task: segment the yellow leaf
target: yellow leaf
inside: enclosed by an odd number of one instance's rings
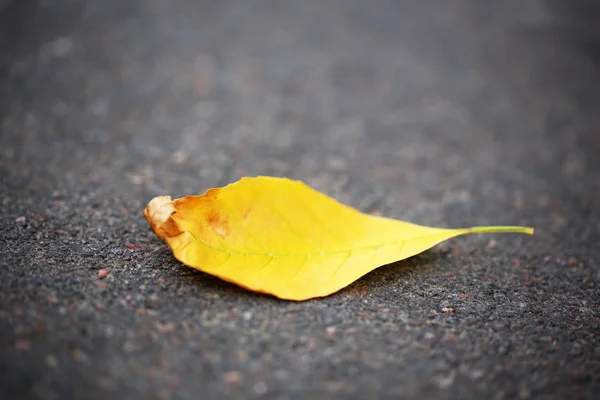
[[[187,265],[254,291],[270,294],[280,298],[299,301],[329,295],[348,285],[377,267],[413,256],[447,239],[464,234],[492,232],[517,232],[533,234],[533,228],[505,226],[456,229],[431,228],[388,218],[364,214],[313,189],[301,182],[287,178],[262,177],[246,178],[222,188],[210,189],[202,196],[187,196],[173,201],[168,195],[153,198],[144,211],[144,216],[157,236],[165,240],[178,260]]]

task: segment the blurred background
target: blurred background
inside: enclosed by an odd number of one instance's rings
[[[14,398],[103,398],[117,393],[133,398],[196,398],[198,394],[287,398],[307,395],[424,398],[541,398],[590,397],[599,390],[598,292],[600,161],[600,5],[599,1],[369,0],[126,0],[0,0],[0,191],[2,271],[0,329],[0,385]],[[377,271],[334,297],[301,305],[282,303],[245,292],[179,265],[148,229],[140,213],[150,198],[165,193],[179,198],[256,174],[293,177],[360,209],[427,225],[523,224],[537,227],[535,237],[468,237],[415,260]],[[438,313],[440,304],[457,311],[451,317]],[[97,279],[100,268],[111,272],[105,280]]]
[[[463,0],[414,2],[308,1],[148,1],[106,2],[28,0],[2,2],[2,102],[4,139],[3,158],[37,169],[31,180],[54,187],[59,181],[75,185],[81,178],[121,191],[142,190],[179,195],[226,183],[242,175],[273,174],[305,179],[322,188],[344,179],[354,179],[362,192],[402,186],[402,209],[423,197],[420,187],[437,198],[454,189],[474,185],[484,191],[490,178],[522,185],[523,179],[545,191],[550,180],[540,177],[545,168],[562,164],[561,175],[551,178],[565,181],[565,188],[578,186],[568,174],[589,172],[587,151],[598,150],[596,107],[598,53],[597,2],[508,1],[501,4]]]

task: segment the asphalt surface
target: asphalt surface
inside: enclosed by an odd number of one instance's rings
[[[590,399],[600,392],[600,36],[598,2],[444,0],[418,1],[320,1],[16,0],[0,2],[0,391],[5,399],[210,399],[214,398],[501,399]],[[141,214],[147,202],[156,195],[184,196],[255,174],[294,177],[360,209],[427,225],[453,227],[489,224],[520,224],[536,227],[535,236],[502,234],[471,236],[449,241],[419,256],[381,268],[330,297],[295,304],[251,293],[180,264],[151,232]]]

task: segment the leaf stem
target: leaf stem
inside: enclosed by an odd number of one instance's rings
[[[480,226],[476,227],[467,228],[463,230],[464,234],[487,233],[497,232],[504,233],[512,232],[521,233],[532,235],[534,234],[534,228],[529,227],[511,226]]]

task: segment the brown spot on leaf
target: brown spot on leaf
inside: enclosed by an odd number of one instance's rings
[[[208,216],[207,221],[210,228],[216,233],[223,238],[227,236],[229,232],[228,221],[220,216],[218,213],[213,213]]]
[[[218,188],[214,188],[210,189],[200,198],[208,204],[209,203],[217,198],[220,191],[220,189]]]

